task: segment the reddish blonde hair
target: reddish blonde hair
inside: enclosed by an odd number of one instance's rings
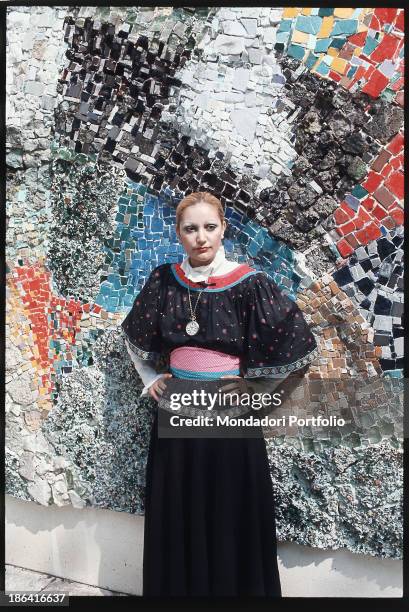
[[[203,202],[204,202],[216,208],[217,212],[222,223],[225,220],[223,207],[219,199],[208,192],[193,192],[182,199],[179,203],[176,208],[176,227],[179,227],[182,215],[185,209],[190,206]]]

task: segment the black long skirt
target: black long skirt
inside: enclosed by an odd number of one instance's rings
[[[239,596],[280,597],[281,591],[277,560],[273,490],[264,438],[158,438],[156,414],[152,427],[146,474],[145,520],[143,570],[143,596]]]

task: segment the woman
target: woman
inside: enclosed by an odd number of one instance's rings
[[[227,227],[221,202],[208,192],[191,193],[179,203],[176,212],[176,232],[187,254],[182,264],[163,264],[154,269],[122,324],[129,352],[145,385],[143,392],[158,401],[165,390],[166,380],[174,376],[182,378],[236,377],[236,382],[228,385],[230,391],[244,390],[246,378],[283,377],[313,360],[316,355],[316,341],[296,304],[282,293],[270,278],[246,265],[226,260],[221,242]],[[264,438],[158,438],[156,413],[152,430],[147,464],[146,483],[143,594],[169,596],[281,596],[277,559],[273,492]],[[169,352],[170,372],[158,375],[152,364],[162,351]]]

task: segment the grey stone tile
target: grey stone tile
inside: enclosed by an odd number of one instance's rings
[[[6,567],[6,591],[31,591],[52,593],[53,592],[62,592],[70,595],[107,596],[127,596],[127,593],[113,591],[95,586],[77,582],[24,568],[19,567],[8,564]]]
[[[5,587],[7,591],[39,591],[45,588],[48,584],[54,580],[54,576],[11,565],[7,564],[5,568]]]

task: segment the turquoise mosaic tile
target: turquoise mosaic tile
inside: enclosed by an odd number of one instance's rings
[[[363,54],[367,56],[370,56],[373,51],[375,50],[379,43],[379,41],[369,35],[368,35],[366,39],[365,44],[363,48]]]
[[[285,32],[290,32],[292,25],[292,19],[283,19],[284,20],[281,20],[277,33]]]
[[[295,44],[290,44],[287,50],[288,55],[296,59],[301,60],[303,59],[306,52],[305,48],[299,45]]]
[[[315,52],[320,53],[325,53],[330,45],[332,39],[328,38],[324,38],[322,39],[318,39],[316,42],[315,48]]]
[[[358,26],[358,20],[354,19],[343,19],[335,22],[334,27],[331,33],[332,36],[337,36],[341,34],[346,34],[350,35],[356,33]]]
[[[323,76],[327,75],[329,73],[330,69],[330,67],[323,61],[321,61],[315,69],[317,73]]]
[[[302,15],[297,17],[295,25],[295,29],[302,32],[315,35],[319,32],[322,22],[322,18],[318,16],[304,16]]]

